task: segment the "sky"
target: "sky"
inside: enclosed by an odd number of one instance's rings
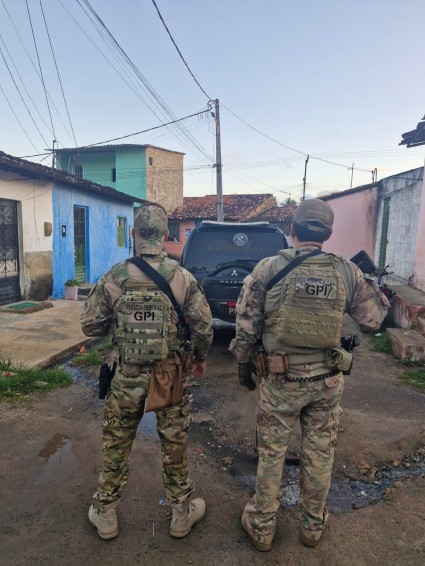
[[[425,146],[410,149],[399,145],[402,133],[414,129],[425,113],[425,74],[423,69],[425,4],[422,0],[226,0],[155,0],[168,29],[199,85],[189,72],[160,19],[152,0],[49,0],[0,0],[0,151],[20,157],[46,153],[55,137],[59,147],[76,147],[110,140],[152,128],[157,129],[113,142],[150,144],[184,153],[184,196],[201,196],[215,193],[215,126],[210,99],[220,101],[221,143],[224,193],[271,193],[280,201],[302,198],[305,163],[307,154],[306,197],[315,197],[372,182],[372,171],[376,169],[378,179],[424,165]],[[130,67],[108,41],[90,5],[134,66]],[[184,130],[161,124],[200,113],[180,122]],[[51,154],[28,158],[51,166]]]

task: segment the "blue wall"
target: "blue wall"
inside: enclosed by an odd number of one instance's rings
[[[53,190],[53,293],[52,298],[59,298],[64,296],[64,285],[66,280],[75,278],[74,247],[74,206],[84,207],[86,211],[86,282],[96,283],[100,276],[110,269],[112,265],[129,257],[129,244],[128,229],[133,227],[133,204],[120,201],[113,201],[108,197],[85,192],[75,189],[54,185]],[[122,248],[117,247],[117,216],[127,218],[126,241],[126,246]],[[66,226],[66,236],[62,236],[62,226]]]

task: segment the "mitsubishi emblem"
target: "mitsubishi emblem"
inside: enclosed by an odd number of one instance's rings
[[[238,276],[238,271],[237,273],[236,269],[234,269],[231,274],[231,276]]]

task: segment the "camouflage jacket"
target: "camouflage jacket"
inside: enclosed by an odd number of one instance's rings
[[[176,300],[188,322],[191,332],[193,349],[195,358],[200,361],[205,361],[212,339],[211,314],[209,306],[201,289],[192,275],[173,260],[169,259],[166,253],[162,253],[154,256],[149,255],[141,256],[168,280]],[[104,336],[108,335],[116,319],[116,305],[119,298],[122,294],[122,288],[129,279],[136,281],[145,281],[150,279],[133,264],[124,261],[115,265],[99,279],[86,301],[80,319],[83,333],[88,336]],[[173,308],[172,315],[176,324],[178,320],[177,314]]]
[[[245,279],[237,304],[236,327],[236,335],[230,346],[230,350],[241,364],[250,360],[261,343],[267,287],[268,282],[290,262],[280,254],[264,259],[257,264],[250,276]],[[360,326],[362,330],[375,330],[379,328],[390,306],[386,297],[382,294],[372,278],[364,275],[360,269],[350,261],[342,259],[337,268],[343,278],[347,295],[345,310]],[[317,249],[313,246],[300,246],[296,251],[302,254]],[[284,281],[279,281],[273,289],[274,294],[278,286],[282,287]],[[295,250],[290,251],[295,257]]]

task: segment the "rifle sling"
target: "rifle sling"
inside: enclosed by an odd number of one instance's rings
[[[296,267],[306,259],[310,257],[316,256],[322,253],[321,249],[316,249],[309,253],[297,256],[271,279],[267,285],[267,292],[273,287],[280,281],[289,273]]]

